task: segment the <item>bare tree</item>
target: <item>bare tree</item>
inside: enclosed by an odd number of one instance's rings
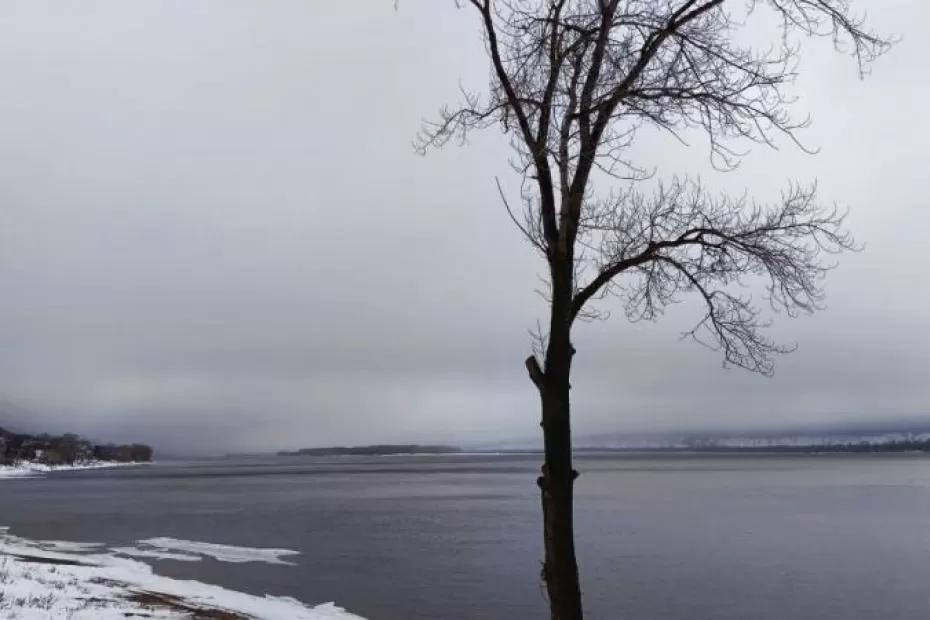
[[[744,277],[763,277],[772,309],[794,313],[815,311],[822,294],[818,282],[830,265],[824,255],[853,248],[840,212],[818,204],[814,186],[791,185],[776,204],[760,205],[747,198],[711,194],[695,180],[677,178],[644,192],[636,184],[652,176],[627,156],[638,129],[649,125],[680,138],[696,129],[708,138],[713,166],[727,171],[737,166],[747,144],[791,140],[807,122],[792,119],[787,86],[794,80],[799,38],[825,36],[853,55],[861,74],[890,44],[868,30],[843,0],[459,0],[477,11],[491,65],[490,89],[486,98],[466,92],[461,106],[444,109],[438,121],[426,124],[416,144],[423,151],[466,137],[470,130],[498,125],[512,140],[515,167],[522,178],[519,210],[503,200],[514,222],[547,262],[550,321],[539,351],[525,360],[527,370],[540,395],[545,453],[539,484],[542,498],[545,557],[543,572],[553,619],[580,620],[582,609],[573,533],[573,484],[578,475],[572,464],[569,389],[573,355],[571,332],[577,318],[598,315],[591,303],[606,295],[619,295],[630,319],[653,319],[680,294],[696,292],[705,311],[689,335],[722,351],[725,363],[770,375],[773,355],[787,351],[764,335],[765,319],[739,285]],[[738,42],[737,34],[747,18],[764,10],[776,18],[782,34],[764,48]]]

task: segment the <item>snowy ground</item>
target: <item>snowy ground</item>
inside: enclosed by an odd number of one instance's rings
[[[205,555],[221,561],[284,563],[279,557],[297,552],[281,549],[256,549],[163,538],[138,541],[137,546],[105,549],[103,544],[29,540],[12,535],[7,528],[0,528],[0,617],[27,620],[66,618],[74,620],[111,620],[133,617],[160,619],[196,618],[279,620],[363,620],[331,603],[311,607],[289,597],[255,596],[195,581],[176,580],[154,574],[150,565],[126,556],[198,561]]]
[[[124,466],[136,466],[143,465],[143,463],[106,461],[92,461],[71,465],[59,465],[53,466],[40,463],[28,462],[24,461],[13,465],[0,465],[0,479],[7,478],[16,478],[31,477],[50,472],[119,467]]]

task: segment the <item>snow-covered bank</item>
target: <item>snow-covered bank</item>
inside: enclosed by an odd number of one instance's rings
[[[34,462],[22,461],[13,465],[0,465],[0,479],[7,478],[16,478],[31,477],[51,472],[83,470],[146,465],[146,463],[132,462],[102,461],[90,461],[68,465],[50,465]]]
[[[150,566],[142,562],[99,551],[100,545],[93,543],[71,543],[60,541],[34,541],[10,535],[6,528],[0,528],[0,617],[14,617],[26,620],[69,618],[76,620],[106,620],[136,616],[164,619],[202,617],[219,612],[228,614],[230,619],[287,620],[363,620],[359,617],[330,603],[311,607],[289,597],[255,596],[195,581],[176,580],[154,574]]]

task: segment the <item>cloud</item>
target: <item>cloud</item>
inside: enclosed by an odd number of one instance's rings
[[[534,291],[542,266],[511,226],[496,195],[495,175],[513,190],[506,142],[492,133],[475,137],[471,145],[418,158],[409,144],[422,118],[458,96],[458,81],[480,90],[486,83],[485,60],[471,15],[436,2],[335,9],[300,2],[156,4],[111,1],[68,7],[46,2],[12,3],[0,21],[1,118],[0,163],[0,393],[8,404],[0,423],[32,430],[72,430],[102,438],[147,440],[172,451],[222,451],[384,441],[480,441],[537,434],[537,402],[521,365],[544,305]],[[928,18],[927,8],[912,3],[872,9],[875,27],[904,34],[904,41],[860,83],[850,63],[826,45],[806,44],[798,110],[815,115],[806,143],[823,148],[814,158],[791,148],[754,152],[735,174],[713,174],[700,143],[686,149],[665,137],[644,134],[635,156],[663,174],[700,174],[709,186],[773,199],[788,180],[818,177],[822,195],[852,208],[851,225],[868,250],[845,258],[827,281],[828,309],[812,318],[777,321],[773,334],[800,347],[770,380],[719,368],[719,355],[677,339],[697,316],[693,303],[674,307],[659,324],[628,324],[617,306],[609,322],[581,325],[577,333],[576,424],[580,432],[847,419],[926,412],[924,312],[928,305],[927,214],[922,183],[928,121],[920,106],[929,93],[916,75],[930,43],[907,32]]]

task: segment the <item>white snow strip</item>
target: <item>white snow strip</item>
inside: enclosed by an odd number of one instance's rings
[[[90,557],[88,556],[77,556],[76,553],[86,553],[103,545],[99,543],[71,543],[58,540],[33,540],[9,534],[9,528],[0,528],[0,554],[5,553],[27,556],[38,556],[51,560],[58,560],[71,561],[78,557]]]
[[[13,465],[0,465],[0,479],[8,478],[27,478],[51,472],[72,471],[79,470],[109,468],[146,465],[146,463],[108,461],[91,461],[69,465],[50,465],[39,463],[22,461]]]
[[[41,543],[9,535],[7,528],[0,528],[0,617],[27,620],[47,620],[51,618],[70,618],[74,620],[121,620],[134,615],[165,620],[193,617],[191,610],[219,610],[258,620],[363,620],[330,603],[310,607],[289,597],[255,596],[195,581],[174,580],[154,574],[150,566],[139,561],[106,554],[69,554],[41,549]],[[158,599],[179,602],[183,607],[156,604]]]
[[[219,561],[235,563],[254,562],[264,562],[270,564],[294,565],[293,563],[281,559],[281,556],[298,555],[298,551],[286,549],[239,547],[228,545],[192,541],[163,537],[158,537],[136,541],[139,544],[170,551],[179,551],[209,556]]]
[[[110,551],[117,554],[133,557],[149,558],[161,560],[189,561],[187,562],[200,561],[202,556],[147,549],[142,549],[135,547],[111,547]]]
[[[86,553],[94,551],[103,546],[103,543],[89,542],[77,542],[48,540],[38,540],[33,542],[40,548],[44,550],[68,552],[81,553]]]
[[[107,461],[99,461],[95,460],[78,463],[71,465],[50,465],[39,463],[23,463],[28,467],[37,472],[48,472],[71,471],[93,469],[109,468],[139,466],[148,464],[149,463],[135,462]]]
[[[34,476],[37,474],[32,470],[19,465],[0,465],[0,479],[21,478],[25,478]]]

